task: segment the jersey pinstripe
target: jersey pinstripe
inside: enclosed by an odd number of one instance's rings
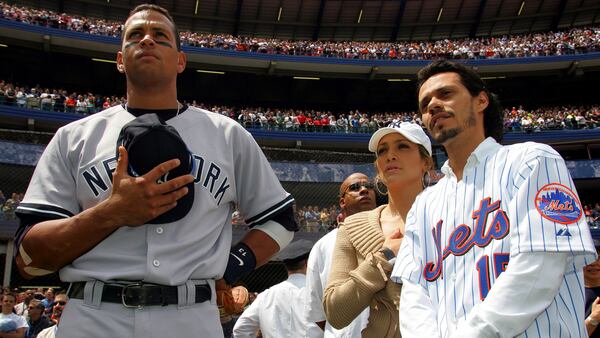
[[[551,147],[542,144],[530,143],[502,146],[488,137],[468,159],[461,182],[457,182],[447,162],[441,170],[447,175],[436,184],[418,196],[407,218],[405,236],[391,277],[398,282],[404,278],[425,288],[436,310],[440,337],[449,337],[459,321],[465,319],[472,308],[483,301],[496,280],[506,268],[511,256],[523,252],[570,252],[569,266],[558,294],[552,303],[520,337],[587,337],[583,322],[584,297],[581,267],[595,260],[595,250],[584,218],[567,219],[561,222],[553,221],[556,216],[538,208],[541,194],[550,185],[572,194],[575,212],[582,212],[581,204],[577,199],[574,185],[563,160]]]
[[[231,244],[231,215],[236,204],[245,219],[254,224],[263,222],[283,208],[290,206],[294,199],[282,188],[260,148],[249,133],[233,120],[201,109],[191,107],[166,122],[175,127],[195,157],[195,193],[193,208],[183,219],[169,224],[151,224],[134,227],[121,227],[91,250],[60,270],[62,281],[78,281],[96,279],[104,281],[121,280],[139,280],[166,285],[180,285],[191,279],[215,279],[221,277],[225,269]],[[122,126],[135,118],[120,105],[67,125],[60,129],[47,147],[39,162],[23,201],[17,209],[18,214],[38,216],[46,219],[69,217],[96,205],[111,194],[111,175],[116,166],[116,141]]]

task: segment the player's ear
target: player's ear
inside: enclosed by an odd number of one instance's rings
[[[125,70],[123,62],[123,56],[121,51],[120,50],[117,54],[116,62],[118,71],[121,73],[125,73]]]
[[[179,51],[178,54],[178,64],[177,69],[178,73],[182,73],[185,70],[187,61],[187,57],[185,53],[181,51]]]
[[[489,98],[488,94],[484,91],[482,90],[478,95],[476,98],[476,103],[475,101],[476,107],[476,112],[482,112],[488,107],[489,103]]]

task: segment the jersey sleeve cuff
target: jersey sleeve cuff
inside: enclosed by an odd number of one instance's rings
[[[73,213],[65,209],[59,207],[43,204],[29,203],[25,203],[21,202],[18,206],[15,212],[20,219],[23,216],[28,215],[45,218],[49,220],[52,219],[57,219],[66,218],[74,216]]]
[[[260,213],[247,219],[246,218],[246,222],[250,228],[257,224],[260,224],[274,217],[294,203],[294,199],[290,194],[286,198],[272,206]]]

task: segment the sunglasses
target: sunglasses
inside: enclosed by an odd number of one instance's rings
[[[344,193],[349,191],[353,192],[357,192],[361,190],[362,186],[369,190],[371,190],[375,189],[375,186],[373,182],[367,181],[359,181],[361,182],[356,182],[351,184],[347,186],[344,192]]]

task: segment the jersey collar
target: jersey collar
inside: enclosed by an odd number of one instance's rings
[[[468,158],[463,172],[466,173],[476,166],[484,159],[491,154],[495,153],[497,149],[501,147],[496,141],[493,137],[488,137],[482,142],[481,142]],[[452,169],[449,164],[449,160],[447,160],[440,169],[442,173],[448,177],[456,177]]]
[[[150,113],[154,113],[161,117],[165,121],[170,119],[178,115],[178,109],[146,109],[129,107],[124,104],[122,104],[123,109],[127,111],[136,117],[146,114]],[[186,111],[189,106],[183,103],[179,111],[179,115]]]

